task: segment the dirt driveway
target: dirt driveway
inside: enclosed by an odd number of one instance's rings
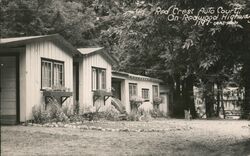
[[[204,155],[226,155],[224,156],[232,155],[239,156],[250,155],[250,121],[206,120],[190,120],[192,121],[172,119],[170,120],[158,120],[147,122],[108,122],[86,123],[84,124],[88,126],[95,126],[107,128],[145,129],[163,130],[158,132],[115,132],[92,130],[87,130],[68,128],[53,128],[24,126],[1,126],[1,155],[75,155],[153,155]]]

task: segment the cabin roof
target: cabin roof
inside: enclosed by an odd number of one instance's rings
[[[72,45],[61,36],[62,35],[57,34],[53,34],[51,35],[33,36],[24,37],[6,38],[0,38],[0,46],[4,48],[10,48],[24,46],[24,45],[36,42],[43,41],[53,41],[59,45],[60,46],[67,49],[66,51],[72,54],[79,54],[80,52]]]
[[[159,83],[164,82],[162,80],[155,78],[145,76],[133,74],[127,72],[117,71],[113,70],[112,73],[112,77],[116,78],[117,77],[129,78],[131,79],[138,80],[142,80],[146,81],[157,82]]]
[[[116,64],[118,63],[117,59],[107,52],[105,51],[103,47],[96,47],[92,48],[79,48],[77,49],[81,54],[83,57],[88,57],[93,55],[98,54],[102,55],[104,58],[105,59],[112,64]]]

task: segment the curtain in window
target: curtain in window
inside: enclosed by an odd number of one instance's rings
[[[101,72],[101,85],[102,87],[100,88],[105,89],[106,89],[106,72],[107,71],[103,70]]]
[[[41,72],[42,88],[63,87],[61,86],[64,86],[64,63],[58,62],[59,61],[48,60],[42,59],[41,66]]]
[[[96,79],[97,81],[96,69],[94,68],[92,68],[92,90],[96,90],[97,88],[96,83],[97,83]]]
[[[54,76],[54,84],[53,82],[54,86],[59,87],[64,85],[63,82],[63,74],[64,76],[63,71],[64,71],[63,68],[63,64],[61,63],[54,63],[54,65],[53,69],[54,73],[53,72]]]
[[[92,67],[92,90],[103,89],[103,90],[106,89],[106,71],[107,70],[103,69]]]
[[[42,87],[52,87],[52,63],[47,61],[42,61]]]

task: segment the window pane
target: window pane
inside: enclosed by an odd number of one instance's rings
[[[106,89],[106,71],[107,70],[103,69],[92,67],[92,90],[101,89]]]
[[[42,75],[41,74],[42,78],[42,87],[51,87],[52,74],[51,73],[52,63],[47,61],[44,61],[43,59],[42,64],[42,73],[41,71]]]
[[[59,65],[59,73],[58,77],[59,79],[59,83],[61,86],[64,85],[63,82],[63,65]]]
[[[130,98],[132,96],[137,96],[137,84],[132,84],[131,82],[129,85],[129,94]]]
[[[100,69],[97,68],[96,70],[97,72],[97,82],[96,86],[97,84],[97,89],[101,89],[102,85],[102,81],[101,83],[102,79],[102,75],[100,74],[102,74]]]
[[[58,68],[57,64],[54,64],[54,70],[53,68],[54,72],[54,84],[53,82],[54,86],[58,86],[58,70],[57,66]]]
[[[101,71],[101,75],[102,81],[101,79],[102,89],[106,89],[106,71],[104,70]]]
[[[54,63],[53,73],[54,75],[54,79],[53,83],[54,81],[54,86],[56,87],[60,87],[64,85],[63,82],[64,82],[63,71],[63,64],[61,63]]]
[[[158,97],[159,96],[158,93],[158,86],[154,85],[153,88],[153,97]]]
[[[55,61],[42,60],[41,68],[42,78],[42,88],[50,87],[51,88],[53,86],[57,87],[61,87],[64,86],[64,64],[59,62]]]
[[[131,98],[132,94],[132,84],[129,84],[129,95]]]
[[[142,98],[145,99],[149,99],[149,89],[142,89]]]
[[[137,95],[137,85],[135,84],[133,84],[132,89],[132,95],[135,96]]]
[[[96,69],[94,68],[92,68],[92,90],[96,90],[96,78],[97,80],[96,73]]]

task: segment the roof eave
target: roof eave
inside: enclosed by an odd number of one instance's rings
[[[139,75],[135,75],[130,73],[115,71],[112,71],[112,75],[113,74],[124,77],[124,78],[128,78],[137,80],[148,81],[160,83],[164,82],[163,81],[159,79],[155,78],[148,77]]]
[[[71,54],[75,55],[81,53],[75,48],[61,36],[58,34],[53,34],[51,35],[47,35],[35,38],[31,38],[22,40],[19,40],[11,42],[4,43],[0,43],[0,46],[5,48],[16,47],[25,45],[30,44],[36,42],[40,42],[45,40],[48,41],[53,41],[60,44],[60,46],[64,47],[64,48],[68,49],[67,53],[68,52]]]

